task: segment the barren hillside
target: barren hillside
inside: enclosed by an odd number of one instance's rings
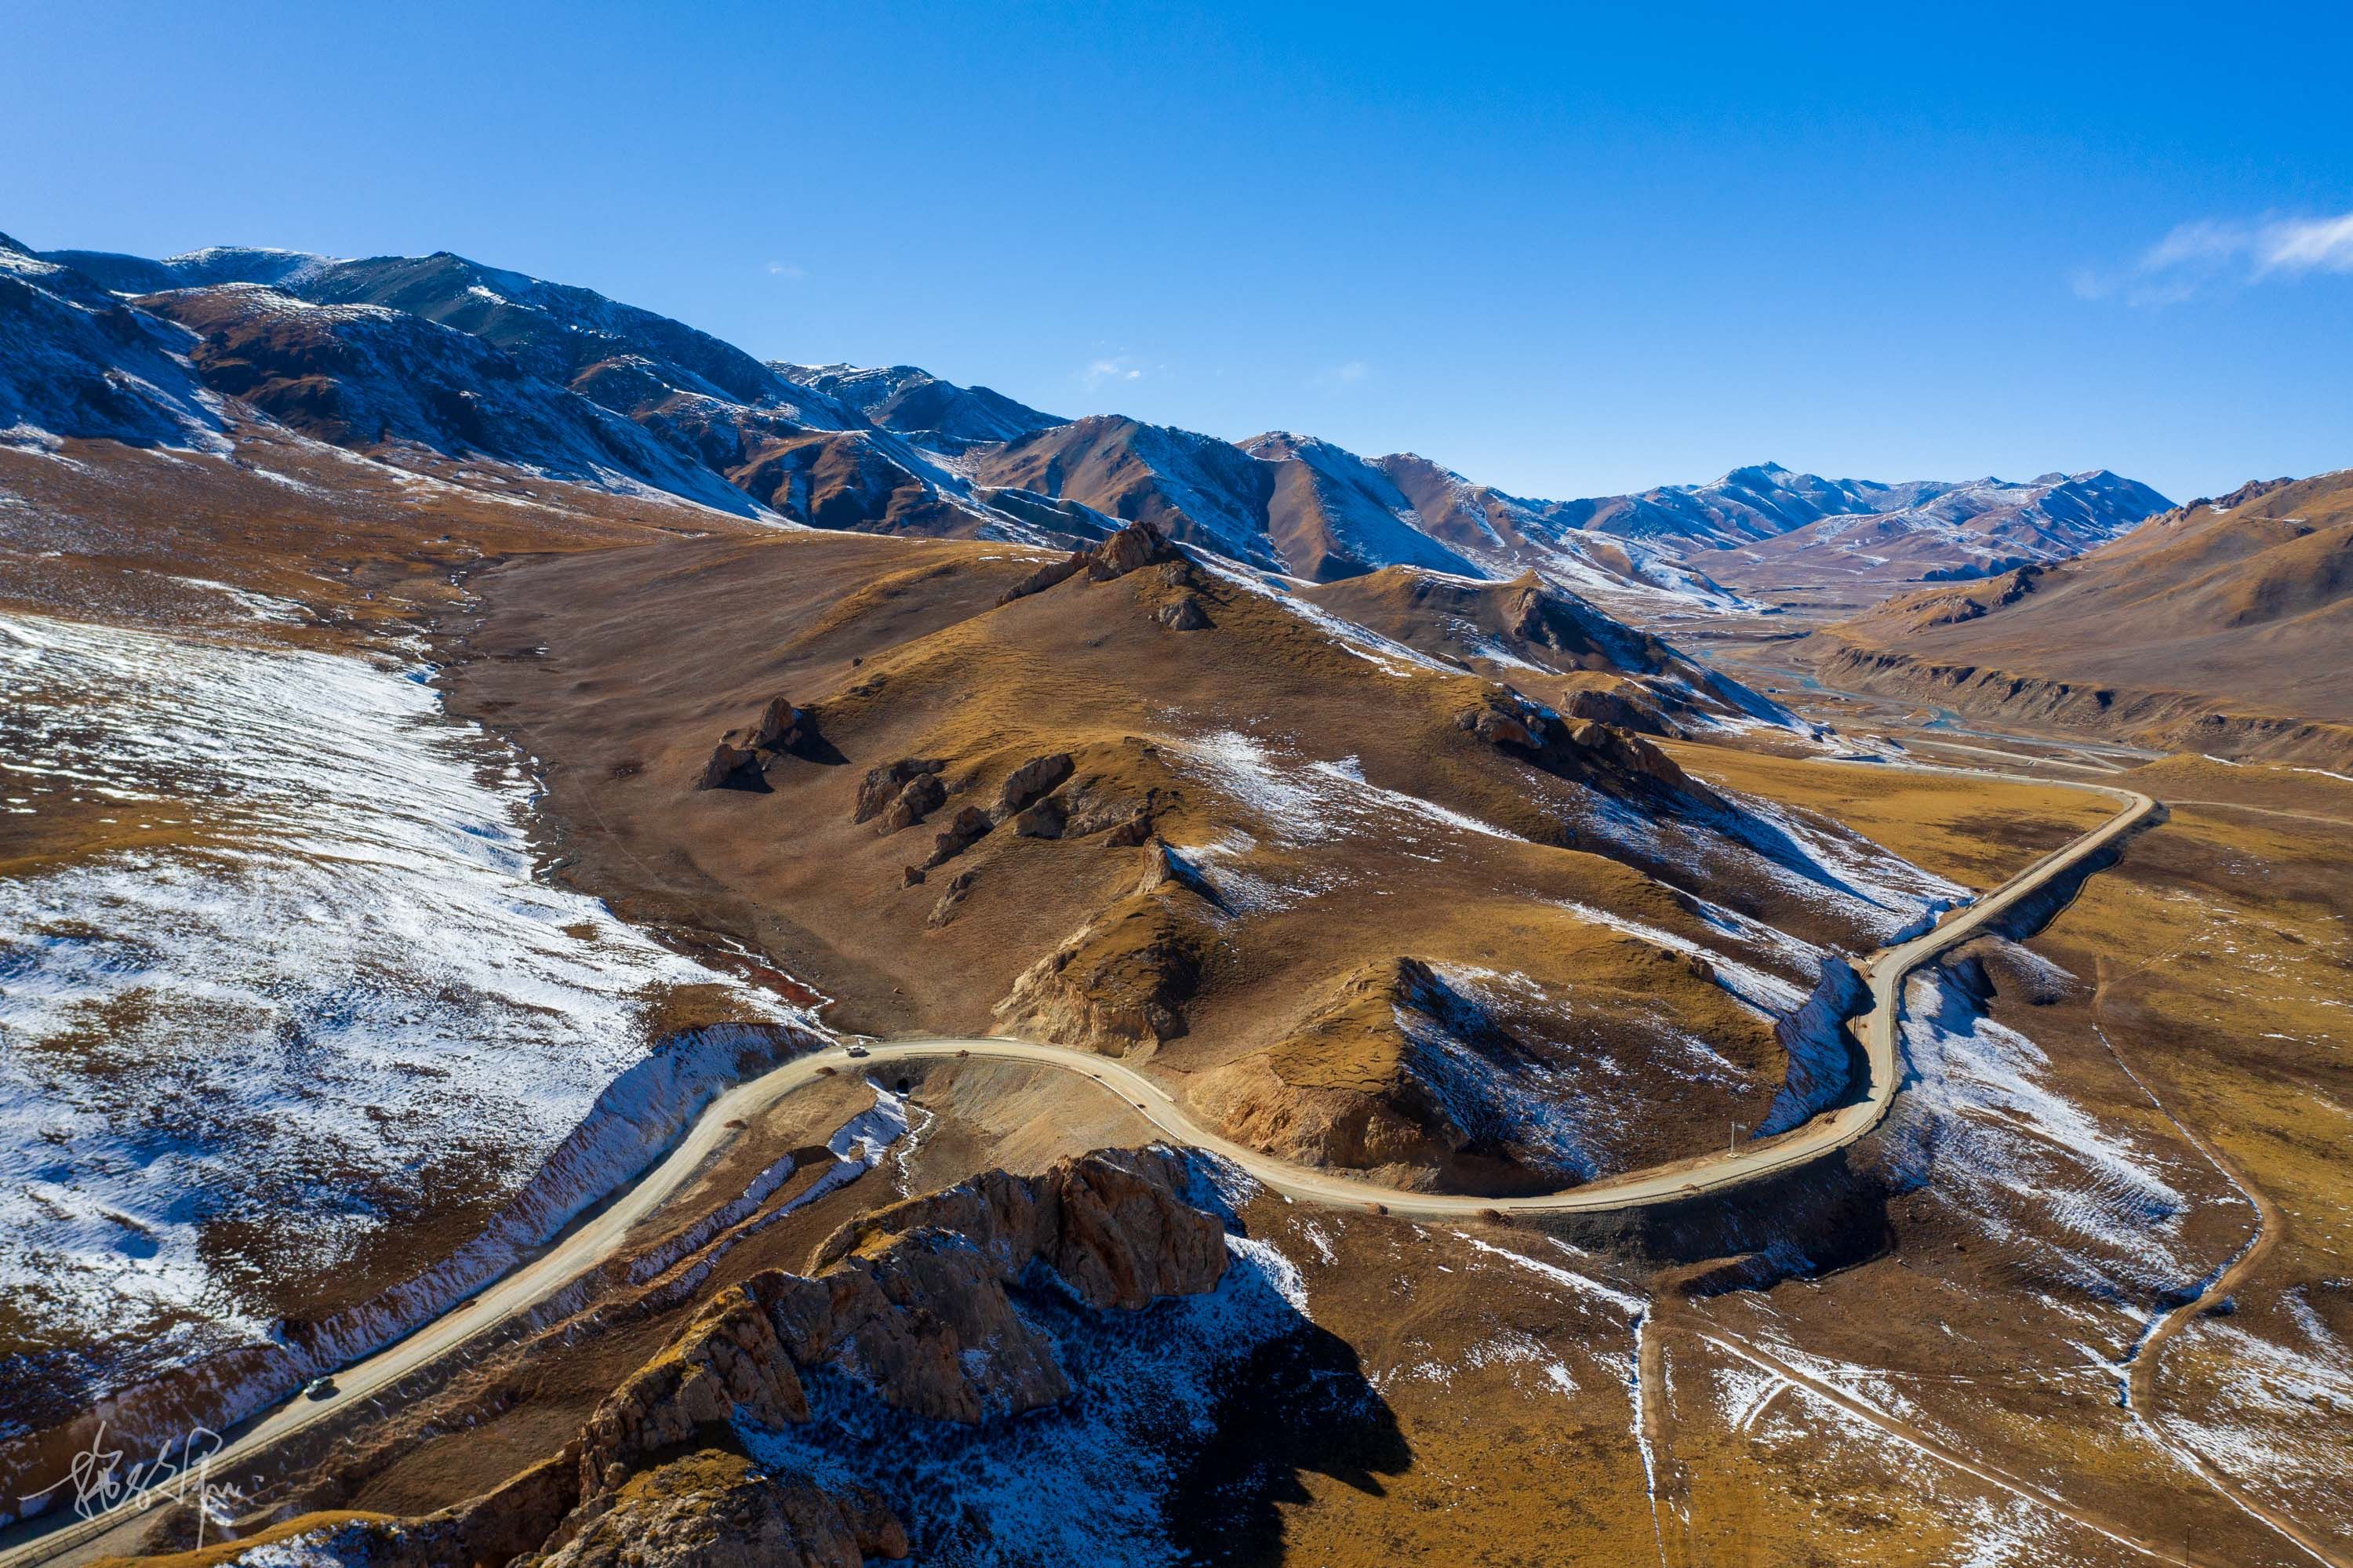
[[[1917,695],[1968,712],[2108,731],[2164,746],[2342,762],[2353,754],[2353,474],[2337,472],[2299,482],[2274,481],[2168,513],[2099,550],[2055,566],[2024,567],[1989,581],[1920,590],[1830,628],[1811,645],[1830,678],[1873,690]]]

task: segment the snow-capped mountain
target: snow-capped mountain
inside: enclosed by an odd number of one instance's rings
[[[1503,581],[1528,570],[1645,615],[1670,617],[1755,607],[1741,595],[1827,574],[1894,582],[1974,575],[2099,545],[2167,503],[2152,491],[2103,471],[2014,483],[1831,480],[1768,463],[1736,469],[1713,483],[1565,502],[1513,497],[1409,452],[1366,458],[1314,437],[1277,429],[1240,442],[1112,414],[1064,420],[983,387],[960,387],[916,367],[769,363],[659,313],[451,254],[345,260],[279,249],[220,246],[160,260],[94,251],[33,252],[5,242],[0,429],[163,442],[217,426],[220,398],[320,439],[366,450],[406,446],[613,488],[648,487],[738,514],[768,514],[820,527],[1084,544],[1126,521],[1151,519],[1185,542],[1290,577],[1331,582],[1398,565]]]
[[[912,366],[862,368],[842,364],[812,366],[771,361],[769,367],[796,383],[824,394],[879,427],[902,433],[919,445],[938,451],[962,451],[975,446],[1013,440],[1028,433],[1068,423],[1065,418],[1041,412],[985,387],[960,387]]]
[[[323,304],[259,284],[236,283],[145,296],[145,309],[194,335],[185,352],[207,386],[314,438],[353,448],[404,443],[443,452],[472,452],[565,479],[645,483],[726,511],[751,512],[749,498],[659,437],[596,401],[526,373],[490,341],[421,316],[371,304]]]
[[[2024,565],[2061,560],[2110,541],[2172,504],[2151,488],[2102,469],[2075,474],[2048,473],[2024,482],[1989,478],[1957,483],[1878,487],[1874,505],[1862,511],[1831,513],[1771,536],[1751,538],[1686,555],[1692,565],[1728,582],[1751,586],[1956,580],[1992,575]]]
[[[0,440],[43,442],[58,432],[114,440],[134,444],[204,444],[216,438],[220,417],[185,357],[186,332],[129,306],[83,274],[37,256],[0,234]]]

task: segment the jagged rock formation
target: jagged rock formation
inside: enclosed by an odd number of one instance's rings
[[[1002,784],[995,816],[999,822],[1016,815],[1070,779],[1075,764],[1067,751],[1033,758],[1015,769]]]
[[[931,812],[945,803],[946,792],[935,773],[922,773],[908,781],[882,813],[879,832],[889,833],[920,822]]]
[[[696,780],[696,789],[756,789],[764,788],[760,775],[760,758],[751,748],[742,748],[723,741],[717,745]]]
[[[817,716],[782,695],[770,700],[748,732],[744,746],[733,744],[740,731],[729,729],[696,778],[696,789],[727,789],[765,792],[769,788],[765,776],[768,767],[786,757],[807,753],[820,744]]]
[[[911,811],[900,827],[918,820],[944,801],[944,792],[935,778],[944,765],[938,759],[902,758],[870,770],[860,783],[852,821],[862,823],[882,814],[899,800],[929,800],[929,803]],[[933,779],[930,785],[920,784],[926,777]]]
[[[977,807],[967,805],[958,810],[947,827],[935,834],[934,852],[925,863],[925,869],[934,868],[961,853],[990,832],[994,824],[988,814]]]
[[[771,700],[754,728],[751,742],[753,748],[775,751],[789,750],[814,734],[814,725],[809,715],[786,697],[780,695]]]
[[[1568,716],[1533,702],[1509,688],[1490,688],[1481,693],[1479,702],[1457,715],[1456,726],[1499,748],[1512,752],[1566,778],[1585,778],[1599,771],[1628,786],[1693,800],[1712,800],[1715,797],[1659,747],[1638,734],[1593,718]]]
[[[807,1277],[765,1271],[713,1298],[673,1344],[601,1404],[584,1434],[579,1472],[584,1506],[595,1510],[650,1457],[737,1411],[764,1426],[807,1419],[807,1404],[796,1369],[829,1363],[868,1383],[886,1403],[927,1417],[972,1423],[993,1414],[1017,1414],[1066,1398],[1070,1389],[1048,1341],[1021,1322],[1005,1291],[1042,1263],[1092,1306],[1137,1310],[1161,1295],[1205,1292],[1221,1278],[1226,1259],[1219,1222],[1178,1198],[1184,1171],[1172,1155],[1109,1151],[1062,1161],[1035,1180],[993,1171],[946,1191],[895,1204],[846,1226],[816,1249]]]
[[[1222,1224],[1180,1196],[1189,1178],[1176,1155],[1156,1150],[1107,1150],[1062,1160],[1035,1178],[991,1170],[956,1186],[889,1205],[843,1226],[814,1250],[807,1276],[765,1269],[712,1297],[671,1343],[607,1397],[565,1449],[487,1493],[427,1517],[327,1524],[338,1561],[377,1568],[444,1568],[452,1563],[518,1563],[547,1568],[852,1568],[873,1558],[903,1559],[909,1541],[884,1497],[866,1486],[818,1487],[805,1477],[765,1472],[744,1455],[733,1432],[736,1420],[773,1429],[811,1418],[800,1373],[826,1366],[862,1383],[889,1405],[926,1418],[971,1424],[1052,1405],[1071,1394],[1052,1343],[1016,1313],[1008,1289],[1049,1269],[1080,1299],[1101,1310],[1139,1310],[1164,1297],[1214,1290],[1229,1264]]]

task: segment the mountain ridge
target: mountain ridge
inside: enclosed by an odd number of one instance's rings
[[[2343,766],[2353,754],[2353,470],[2301,480],[2259,482],[2158,514],[2133,532],[2063,563],[2027,565],[1987,581],[1929,588],[1896,597],[1815,634],[1809,648],[1837,678],[1891,694],[1921,694],[1989,717],[2030,715],[2049,722],[2133,735],[2159,744]]]
[[[1276,429],[1238,441],[1107,412],[1064,419],[985,387],[959,387],[918,367],[764,361],[699,329],[598,293],[441,252],[350,260],[269,248],[217,246],[159,260],[76,249],[38,253],[9,241],[18,284],[47,297],[20,359],[51,362],[48,382],[83,387],[90,408],[20,389],[0,404],[12,425],[148,440],[205,425],[204,397],[259,397],[264,413],[342,445],[405,440],[452,458],[469,451],[584,483],[651,486],[718,509],[826,527],[1081,546],[1122,523],[1150,520],[1177,539],[1280,576],[1328,583],[1399,565],[1504,582],[1527,570],[1661,619],[1757,609],[1777,578],[1842,574],[1881,586],[1989,575],[2100,545],[2166,503],[2156,493],[2098,469],[2025,482],[1831,479],[1767,461],[1735,467],[1710,482],[1565,501],[1517,497],[1409,451],[1366,458],[1319,437]],[[102,342],[121,342],[137,366],[111,366]]]

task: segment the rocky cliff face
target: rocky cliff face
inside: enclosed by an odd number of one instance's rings
[[[766,1269],[717,1293],[668,1346],[608,1395],[565,1449],[482,1496],[428,1517],[328,1523],[336,1561],[386,1568],[522,1563],[555,1568],[844,1568],[908,1554],[907,1536],[881,1493],[765,1471],[744,1455],[733,1434],[739,1421],[774,1429],[811,1419],[801,1373],[824,1367],[867,1385],[885,1403],[920,1416],[970,1424],[1055,1404],[1071,1394],[1052,1343],[1016,1312],[1008,1288],[1049,1269],[1077,1298],[1102,1310],[1139,1310],[1166,1296],[1208,1292],[1223,1278],[1228,1258],[1221,1223],[1180,1197],[1187,1172],[1172,1153],[1112,1150],[1061,1161],[1036,1178],[991,1170],[953,1188],[892,1205],[844,1226],[816,1249],[805,1276]]]
[[[1034,1181],[994,1171],[945,1192],[897,1204],[844,1228],[818,1248],[807,1277],[766,1270],[719,1294],[674,1343],[603,1403],[584,1433],[579,1463],[583,1507],[593,1510],[654,1456],[735,1414],[770,1428],[808,1418],[797,1370],[828,1364],[869,1383],[889,1404],[933,1418],[969,1423],[1057,1403],[1070,1392],[1050,1344],[1016,1316],[1005,1288],[1041,1263],[1093,1306],[1137,1310],[1163,1295],[1206,1292],[1221,1277],[1226,1259],[1219,1223],[1176,1196],[1184,1173],[1173,1156],[1109,1151],[1060,1163]]]

